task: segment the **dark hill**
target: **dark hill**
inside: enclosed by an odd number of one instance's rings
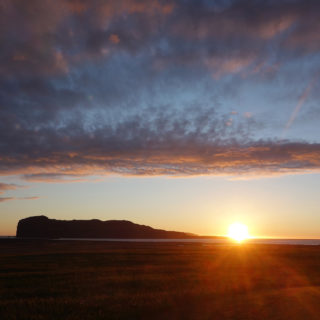
[[[198,236],[187,233],[154,229],[148,226],[136,224],[129,221],[121,220],[111,220],[107,221],[93,220],[74,220],[70,221],[50,219],[45,216],[36,216],[20,220],[17,227],[17,237],[26,238],[109,238],[150,239],[165,239],[198,238]]]

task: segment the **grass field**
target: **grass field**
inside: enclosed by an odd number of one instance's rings
[[[0,240],[0,319],[6,320],[15,319],[33,320],[48,319],[223,319],[320,319],[320,246],[235,245],[220,246],[216,245],[161,243],[122,243],[59,241],[34,241]]]

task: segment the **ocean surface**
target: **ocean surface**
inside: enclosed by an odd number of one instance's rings
[[[61,238],[56,240],[64,241],[68,240],[73,241],[94,241],[117,242],[137,242],[170,243],[172,242],[177,243],[192,243],[215,244],[220,245],[237,244],[237,242],[231,240],[225,239],[122,239],[98,238],[100,239],[92,238]],[[274,238],[270,239],[255,238],[242,241],[241,243],[256,244],[266,244],[289,245],[320,245],[320,239],[276,239]],[[16,239],[12,236],[10,237],[0,236],[0,239]]]

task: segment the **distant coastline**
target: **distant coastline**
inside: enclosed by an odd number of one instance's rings
[[[174,243],[185,244],[189,243],[209,245],[224,245],[237,244],[231,240],[227,238],[208,238],[178,239],[137,239],[105,238],[58,238],[54,239],[34,238],[21,238],[14,236],[0,236],[0,241],[2,240],[37,241],[41,241],[45,240],[52,241],[68,241],[108,242],[122,242],[135,243],[139,242],[146,243]],[[286,239],[266,238],[264,239],[261,238],[257,239],[252,239],[244,241],[243,244],[264,245],[299,245],[316,246],[320,245],[320,239]]]

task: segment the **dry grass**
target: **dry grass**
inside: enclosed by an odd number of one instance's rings
[[[0,245],[0,319],[24,319],[28,320],[53,319],[230,319],[320,319],[320,247],[260,245],[224,246],[193,244],[120,243],[72,242],[46,241],[41,242],[27,241],[1,240]]]

